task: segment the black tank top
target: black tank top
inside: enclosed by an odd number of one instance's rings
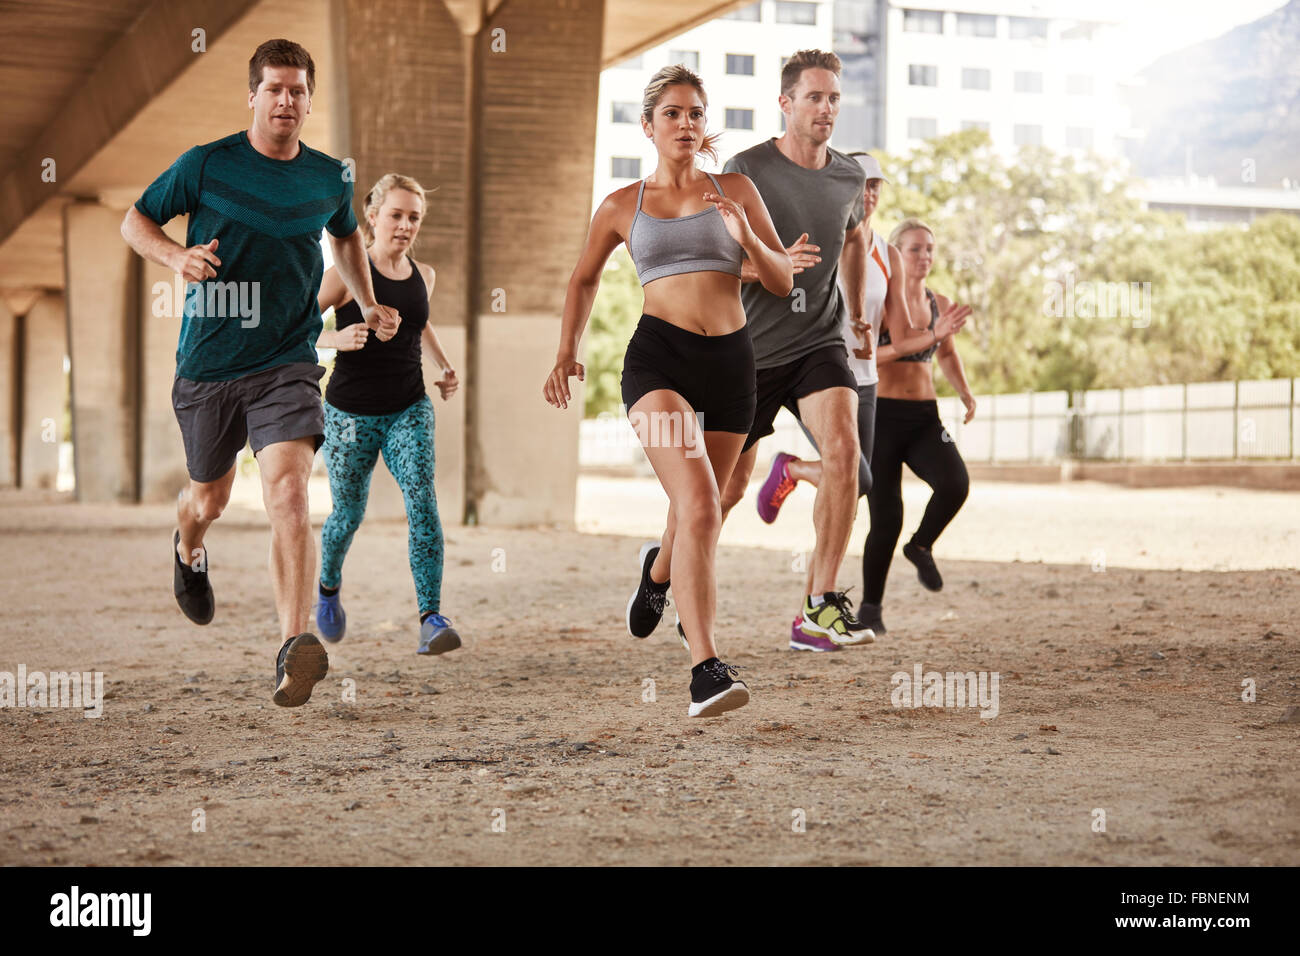
[[[921,351],[900,357],[895,361],[916,363],[923,362],[930,362],[938,347],[938,342]],[[931,316],[928,328],[934,330],[938,316],[937,300],[932,292],[926,287],[925,293],[929,301]],[[891,339],[887,330],[882,328],[878,342],[880,346],[891,344]]]
[[[376,302],[396,309],[402,317],[397,333],[385,343],[371,331],[363,348],[352,351],[338,351],[325,396],[326,401],[343,411],[360,415],[386,415],[402,411],[425,395],[421,358],[421,333],[428,319],[428,290],[413,259],[408,256],[413,271],[407,279],[395,280],[385,277],[369,262]],[[336,328],[340,329],[363,321],[360,308],[354,299],[335,309]]]

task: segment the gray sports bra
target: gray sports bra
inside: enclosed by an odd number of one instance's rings
[[[646,214],[640,209],[646,181],[642,180],[638,191],[637,208],[627,241],[627,245],[642,285],[659,278],[690,272],[716,271],[740,277],[743,249],[727,231],[722,217],[715,205],[689,216],[661,219]],[[724,193],[717,180],[712,174],[706,173],[719,195]]]
[[[909,355],[898,357],[897,362],[930,362],[938,346],[938,342],[923,350]],[[936,297],[927,287],[925,292],[930,304],[931,318],[929,328],[933,330],[939,314]],[[882,328],[879,337],[878,344],[882,346],[890,344],[891,339],[887,330]]]

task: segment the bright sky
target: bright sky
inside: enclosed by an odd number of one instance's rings
[[[1129,72],[1136,72],[1163,55],[1220,35],[1239,25],[1251,22],[1285,5],[1285,0],[1121,0],[1099,3],[1099,13],[1108,14],[1123,25],[1119,27],[1120,61]]]

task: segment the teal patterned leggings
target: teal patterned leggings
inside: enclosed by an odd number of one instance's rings
[[[343,562],[354,535],[362,520],[368,498],[371,476],[380,453],[404,495],[409,530],[408,549],[420,614],[439,611],[444,559],[444,541],[434,491],[434,412],[427,395],[401,412],[380,416],[351,415],[325,402],[325,456],[334,508],[323,526],[321,584],[328,588],[340,588]]]

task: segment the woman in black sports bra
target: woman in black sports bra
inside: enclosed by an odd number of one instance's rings
[[[658,151],[657,169],[645,182],[616,189],[597,209],[581,256],[568,284],[557,361],[542,390],[548,403],[565,409],[571,399],[569,378],[586,374],[576,354],[606,260],[619,244],[627,243],[643,285],[645,308],[624,360],[622,390],[628,416],[671,502],[662,542],[644,545],[639,560],[640,581],[627,606],[627,628],[634,637],[647,637],[660,622],[671,577],[682,636],[693,658],[689,717],[713,716],[747,704],[750,692],[731,666],[718,660],[713,633],[716,606],[715,551],[721,524],[720,497],[738,458],[755,413],[755,365],[739,291],[741,255],[751,258],[762,284],[776,295],[787,296],[793,287],[793,268],[754,184],[741,173],[707,175],[695,165],[699,152],[716,159],[715,136],[705,136],[707,102],[699,76],[681,65],[663,68],[652,77],[643,97],[641,126]]]
[[[943,338],[934,330],[939,316],[952,308],[951,301],[924,286],[935,255],[933,230],[917,219],[906,219],[892,232],[888,241],[900,251],[906,272],[904,297],[910,314],[931,316],[927,330],[913,330],[896,317],[886,315],[886,327],[881,330],[877,354],[878,382],[875,432],[872,461],[873,486],[868,494],[871,523],[864,554],[864,598],[858,617],[878,634],[886,632],[880,612],[886,578],[901,531],[903,515],[901,480],[904,463],[934,491],[917,530],[902,552],[916,566],[921,584],[933,592],[942,589],[942,579],[930,553],[935,541],[965,502],[969,486],[967,470],[956,446],[939,419],[931,362],[934,358],[966,406],[965,423],[972,420],[976,406],[951,334]],[[904,335],[910,354],[900,355],[890,336],[891,328],[894,335]],[[931,344],[912,352],[917,338],[931,338]]]

